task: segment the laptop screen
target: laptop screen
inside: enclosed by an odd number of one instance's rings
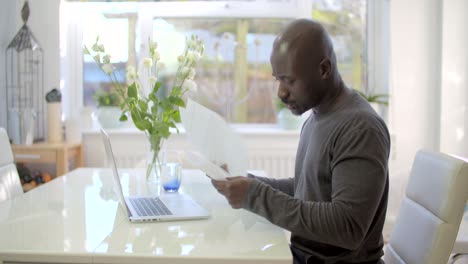
[[[109,137],[107,133],[101,127],[101,132],[103,139],[107,160],[108,166],[110,166],[113,171],[113,182],[114,192],[118,194],[120,204],[125,208],[128,209],[126,204],[124,200],[123,192],[116,164],[111,145]]]

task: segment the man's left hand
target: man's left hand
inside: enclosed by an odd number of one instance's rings
[[[235,177],[230,177],[225,181],[211,180],[212,183],[219,193],[225,196],[232,208],[238,209],[242,207],[242,203],[245,196],[253,179],[246,177],[239,176]]]

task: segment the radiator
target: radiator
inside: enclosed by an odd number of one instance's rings
[[[299,135],[298,131],[279,131],[271,130],[264,132],[256,130],[250,130],[246,131],[240,131],[248,152],[248,169],[262,171],[269,177],[278,178],[284,178],[293,177],[294,173],[294,162]],[[148,148],[145,136],[141,133],[130,131],[113,131],[108,131],[117,165],[119,167],[125,168],[144,167]],[[83,134],[83,144],[84,150],[85,166],[90,167],[98,167],[109,166],[104,149],[101,136],[98,131],[88,131]],[[183,134],[173,134],[168,141],[164,144],[164,148],[176,151],[181,151],[191,147]],[[183,167],[190,168],[189,164],[183,162]]]
[[[278,153],[258,154],[249,155],[248,166],[248,170],[256,170],[263,171],[268,177],[279,178],[284,178],[293,177],[294,173],[294,168],[295,158],[292,154],[286,155],[282,151],[278,151]],[[132,155],[121,153],[116,154],[116,161],[119,167],[129,168],[140,167],[144,167],[146,158],[144,154],[140,154],[136,153]],[[184,163],[183,166],[187,168],[191,168],[190,164]],[[108,166],[107,162],[105,165]]]
[[[284,153],[280,152],[279,153],[257,154],[253,155],[249,155],[249,167],[247,168],[258,170],[263,170],[267,176],[275,178],[288,178],[294,176],[294,169],[295,159],[294,154],[285,155]]]

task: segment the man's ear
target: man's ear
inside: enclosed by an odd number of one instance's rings
[[[332,73],[332,65],[329,59],[327,58],[326,58],[321,61],[319,66],[320,70],[320,75],[322,79],[328,79],[331,77]]]

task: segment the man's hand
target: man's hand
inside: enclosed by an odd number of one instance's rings
[[[242,203],[244,198],[253,179],[240,176],[235,177],[230,177],[225,181],[211,180],[212,183],[219,193],[225,196],[232,208],[238,209],[242,207]]]

